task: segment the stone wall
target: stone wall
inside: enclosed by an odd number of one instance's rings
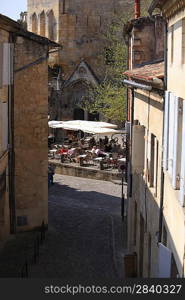
[[[147,17],[139,19],[133,22],[133,28],[131,33],[132,35],[132,49],[130,49],[131,55],[131,64],[132,68],[136,67],[137,65],[160,59],[164,59],[164,41],[165,23],[162,17],[158,16],[153,19]]]
[[[3,141],[2,142],[3,137],[2,132],[3,126],[1,122],[3,122],[2,115],[1,116],[2,111],[0,111],[0,164],[0,244],[1,246],[1,242],[5,240],[8,236],[10,232],[10,218],[9,197],[9,184],[8,177],[9,173],[8,158],[8,150],[7,148],[5,152],[3,148],[2,149]],[[0,89],[0,110],[2,109],[2,104],[8,103],[8,97],[9,99],[8,92],[8,86],[3,85]],[[8,43],[9,39],[9,34],[6,30],[0,29],[0,43]]]
[[[74,166],[67,164],[63,164],[55,162],[54,163],[51,159],[49,162],[50,164],[55,166],[55,173],[58,174],[70,176],[73,176],[85,178],[98,180],[109,181],[120,180],[121,183],[121,174],[117,172],[112,172],[104,170],[97,170],[92,168],[86,167]]]
[[[16,41],[15,50],[15,69],[17,70],[22,67],[26,66],[24,70],[16,72],[14,85],[15,89],[14,96],[14,125],[15,155],[15,195],[17,214],[18,231],[32,229],[41,225],[43,220],[46,224],[48,220],[47,204],[48,198],[47,178],[48,174],[47,152],[48,120],[48,64],[47,59],[37,64],[31,66],[27,66],[41,57],[46,57],[48,49],[44,45],[32,40],[19,36]]]
[[[138,276],[155,278],[158,274],[158,252],[157,239],[156,235],[159,229],[160,198],[161,188],[161,167],[162,155],[161,151],[162,147],[163,110],[162,102],[163,100],[161,96],[154,92],[148,92],[140,90],[136,91],[134,101],[134,120],[138,120],[139,124],[145,128],[145,135],[142,142],[144,147],[143,157],[144,155],[144,164],[142,170],[139,172],[133,172],[132,177],[132,196],[128,202],[128,249],[130,253],[137,253],[137,262]],[[150,137],[152,133],[155,136],[158,143],[158,159],[155,153],[155,167],[154,176],[156,180],[152,187],[150,184],[150,159],[151,139]],[[137,152],[139,147],[134,139],[135,148],[133,149],[133,153]],[[144,229],[141,225],[143,219],[144,223]],[[140,239],[143,233],[143,240]]]

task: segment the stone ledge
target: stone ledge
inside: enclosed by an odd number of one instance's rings
[[[71,176],[80,177],[91,179],[107,181],[112,181],[121,179],[121,174],[117,172],[114,172],[103,170],[94,169],[89,167],[76,166],[58,162],[51,160],[49,160],[49,163],[55,166],[55,173],[58,174]]]

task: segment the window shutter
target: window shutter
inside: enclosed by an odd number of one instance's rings
[[[9,43],[4,43],[3,46],[3,85],[9,85],[11,82],[11,48]]]
[[[164,141],[163,158],[163,167],[166,171],[168,168],[168,150],[169,134],[169,106],[170,92],[167,91],[165,94],[165,104],[164,121]]]
[[[181,166],[180,183],[180,198],[179,200],[181,205],[184,206],[185,204],[185,99],[183,102],[183,119],[182,124],[183,122],[182,129],[182,145],[181,162]]]
[[[174,116],[174,139],[173,146],[174,144],[173,157],[173,161],[172,180],[172,185],[174,189],[179,189],[179,178],[181,166],[181,161],[180,156],[181,158],[182,142],[182,120],[183,100],[177,97],[175,97]]]
[[[168,140],[169,140],[168,146],[169,144],[168,159],[168,172],[172,179],[173,171],[173,166],[174,160],[173,162],[174,156],[174,129],[175,123],[174,125],[175,117],[175,97],[171,92],[170,96],[169,111],[169,136]]]
[[[132,148],[132,173],[142,173],[144,169],[144,148],[145,144],[144,140],[145,132],[145,126],[135,125],[133,127],[133,131]]]
[[[2,148],[3,152],[7,150],[8,148],[8,104],[6,101],[5,103],[1,103],[2,115],[1,114],[2,120]]]

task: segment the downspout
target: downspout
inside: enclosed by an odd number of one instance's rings
[[[130,156],[129,158],[130,164],[129,181],[130,182],[129,189],[128,193],[129,197],[132,197],[132,164],[131,166],[132,158],[132,143],[133,131],[134,115],[134,90],[132,87],[131,92],[132,97],[131,100],[131,121],[130,119],[131,123],[131,128],[130,145]]]
[[[161,168],[161,184],[160,199],[160,203],[159,222],[159,230],[158,239],[158,243],[160,243],[162,239],[163,219],[163,212],[164,194],[164,174],[163,161],[163,157],[164,139],[164,117],[165,109],[164,111],[165,105],[165,97],[164,95],[163,110],[163,142],[162,149]],[[168,54],[167,35],[167,31],[168,33],[167,26],[167,22],[165,25],[165,34],[164,41],[165,39],[164,52],[164,61],[165,65],[164,84],[164,89],[166,92],[167,88],[167,62]]]
[[[13,78],[11,78],[11,81],[8,90],[8,102],[9,122],[8,127],[9,133],[8,138],[9,150],[9,154],[8,158],[9,162],[9,196],[10,216],[10,233],[15,235],[16,231],[16,215],[15,184],[15,163],[14,142],[14,55],[14,49],[10,50],[13,51],[13,53],[11,53],[11,62],[12,74]],[[14,36],[10,33],[9,43],[15,45],[15,40]]]

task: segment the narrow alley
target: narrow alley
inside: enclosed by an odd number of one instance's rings
[[[124,246],[121,213],[121,186],[117,184],[82,178],[67,176],[55,175],[54,184],[50,189],[49,196],[49,230],[44,244],[41,249],[39,263],[33,266],[29,275],[32,278],[59,278],[66,281],[71,280],[75,282],[82,281],[120,280],[124,277],[123,262],[123,251]]]

